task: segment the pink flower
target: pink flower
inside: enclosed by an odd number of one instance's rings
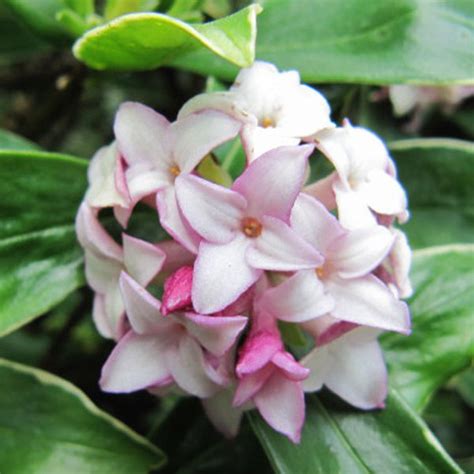
[[[374,226],[350,231],[344,230],[335,217],[313,198],[301,193],[295,204],[291,217],[292,227],[324,256],[324,263],[314,268],[297,272],[283,283],[266,291],[261,300],[261,306],[279,319],[296,323],[301,323],[328,314],[343,321],[406,333],[410,326],[408,309],[405,303],[399,301],[383,283],[370,273],[377,267],[388,254],[393,243],[393,237],[389,230],[382,226]]]
[[[383,142],[373,133],[361,127],[352,127],[347,120],[344,126],[319,132],[315,137],[318,147],[334,165],[336,169],[336,174],[331,184],[337,203],[339,220],[344,227],[351,229],[377,224],[374,213],[386,216],[397,216],[402,223],[408,219],[406,194],[396,178],[394,165]]]
[[[387,392],[387,373],[381,349],[377,339],[380,331],[365,327],[352,326],[329,317],[324,317],[305,324],[307,329],[311,325],[311,332],[316,338],[317,347],[301,360],[301,363],[311,371],[309,376],[303,383],[304,391],[313,392],[321,389],[323,384],[343,399],[352,405],[362,409],[383,408]]]
[[[125,270],[142,285],[146,286],[160,271],[165,260],[165,254],[158,246],[130,236],[122,234],[123,248],[118,245],[105,230],[96,217],[96,213],[84,202],[80,208],[76,220],[76,228],[78,239],[85,251],[85,263],[86,277],[89,284],[96,292],[93,308],[93,318],[98,330],[104,337],[118,339],[122,336],[126,326],[123,304],[119,289],[119,281],[120,273]]]
[[[185,117],[191,113],[204,109],[215,109],[220,110],[242,121],[244,125],[242,132],[242,139],[248,159],[252,161],[267,151],[281,146],[298,145],[301,139],[328,127],[334,126],[330,119],[330,108],[325,98],[314,89],[300,83],[298,71],[279,72],[274,65],[257,60],[250,68],[241,70],[229,92],[222,92],[202,94],[190,100],[180,111],[179,118]]]
[[[203,316],[195,313],[180,313],[163,316],[160,311],[161,303],[124,272],[120,278],[120,287],[131,329],[119,342],[110,355],[103,368],[100,383],[102,390],[110,392],[130,392],[146,388],[167,385],[174,382],[185,391],[199,397],[209,397],[229,382],[228,375],[217,369],[216,359],[225,355],[247,323],[247,318],[242,316],[224,317]]]
[[[178,241],[190,251],[196,252],[199,239],[183,219],[177,205],[174,189],[175,178],[182,173],[190,173],[212,149],[237,135],[241,127],[241,123],[218,111],[202,111],[170,124],[162,115],[139,103],[126,102],[120,106],[115,119],[114,129],[118,148],[128,166],[125,172],[125,179],[132,204],[121,217],[122,224],[126,224],[134,205],[147,196],[156,193],[156,201],[162,226]]]
[[[177,178],[175,186],[180,209],[193,229],[203,238],[195,265],[192,289],[192,301],[197,311],[204,314],[213,313],[224,308],[234,301],[258,279],[263,270],[291,271],[318,266],[323,263],[320,254],[292,230],[288,224],[291,209],[303,183],[308,156],[313,150],[312,146],[305,145],[298,147],[283,147],[269,152],[251,164],[235,182],[230,190],[214,184],[192,175],[182,175]]]
[[[277,431],[284,434],[295,443],[299,442],[304,419],[305,409],[304,394],[301,382],[308,377],[310,371],[296,362],[292,355],[285,351],[276,323],[272,316],[267,313],[258,310],[253,316],[251,330],[245,342],[240,351],[236,372],[239,382],[235,393],[234,406],[240,406],[251,400],[255,405],[264,419]]]

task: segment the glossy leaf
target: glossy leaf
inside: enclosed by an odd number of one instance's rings
[[[416,410],[421,410],[429,400],[434,391],[456,374],[469,367],[474,358],[474,333],[472,324],[474,319],[474,245],[455,245],[429,248],[416,252],[411,275],[416,292],[409,302],[412,314],[412,334],[408,337],[387,333],[383,338],[383,344],[390,371],[390,382]]]
[[[462,472],[449,457],[425,424],[410,408],[399,394],[393,391],[388,399],[386,408],[380,411],[364,412],[354,410],[346,411],[329,408],[313,395],[307,397],[306,420],[300,444],[295,445],[269,427],[255,411],[250,414],[251,423],[277,474],[317,474],[340,473],[360,474],[375,473],[404,473],[411,474],[439,472],[445,474]]]
[[[0,258],[0,335],[8,333],[47,311],[63,299],[76,288],[83,284],[82,263],[82,253],[76,241],[74,222],[76,212],[86,188],[86,161],[62,155],[30,151],[12,151],[0,151]]]
[[[210,23],[190,25],[177,19],[158,13],[136,13],[122,16],[105,24],[89,31],[76,42],[73,49],[75,56],[89,66],[98,69],[127,69],[140,70],[153,69],[190,50],[206,49],[223,58],[242,67],[250,65],[254,58],[254,47],[256,31],[256,14],[260,11],[258,6],[253,5],[230,16]]]
[[[474,43],[474,31],[472,27],[474,4],[467,0],[434,1],[414,0],[389,0],[368,2],[364,0],[262,0],[263,12],[259,18],[258,29],[257,58],[275,63],[280,69],[297,69],[306,82],[354,82],[374,84],[409,83],[439,84],[457,82],[472,82],[472,64],[474,60],[474,50],[466,45]],[[177,59],[174,64],[205,74],[210,74],[232,80],[237,70],[201,51]]]
[[[412,247],[418,248],[455,242],[474,242],[474,206],[473,193],[474,171],[474,146],[470,143],[459,140],[441,139],[413,139],[392,142],[389,149],[396,160],[400,179],[408,192],[410,210],[412,215],[410,221],[403,227],[409,237]]]
[[[32,473],[65,474],[63,472],[114,474],[120,472],[144,474],[163,463],[164,455],[146,440],[130,430],[122,423],[99,409],[78,389],[67,381],[43,371],[0,359],[0,429],[2,433],[0,440],[0,465],[3,472],[11,474]]]

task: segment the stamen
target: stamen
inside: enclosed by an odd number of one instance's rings
[[[259,220],[253,217],[244,217],[241,222],[241,227],[242,231],[246,236],[251,238],[255,238],[261,235],[262,231],[262,225]]]
[[[274,127],[274,121],[269,117],[264,117],[261,123],[264,128]]]
[[[175,177],[179,176],[179,175],[181,172],[180,167],[177,165],[173,165],[169,167],[169,172]]]
[[[315,272],[318,278],[320,279],[324,277],[324,269],[323,267],[319,267],[315,269]]]

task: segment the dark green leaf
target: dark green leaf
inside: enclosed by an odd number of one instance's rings
[[[454,0],[438,2],[421,0],[389,0],[368,2],[364,0],[262,0],[263,12],[259,19],[258,29],[257,58],[275,63],[280,69],[297,69],[306,82],[352,82],[376,84],[408,83],[441,84],[456,82],[472,82],[472,66],[474,58],[474,33],[473,25],[474,3],[468,0]],[[236,69],[201,51],[177,59],[173,63],[201,73],[231,79],[235,76]]]
[[[412,333],[409,337],[392,334],[386,334],[382,340],[390,370],[390,381],[416,410],[421,410],[426,404],[435,390],[441,386],[454,375],[471,365],[474,355],[474,333],[472,329],[474,314],[474,245],[454,245],[450,246],[428,248],[416,252],[411,276],[416,292],[409,302],[412,315]]]
[[[139,13],[122,16],[106,24],[90,30],[76,42],[73,49],[75,56],[91,67],[98,69],[131,69],[140,70],[153,69],[190,50],[207,49],[226,60],[243,67],[251,64],[254,58],[254,48],[256,29],[256,15],[259,11],[259,7],[254,5],[225,18],[208,23],[190,25],[174,18],[157,13]]]
[[[409,237],[412,247],[418,248],[455,242],[474,242],[474,147],[471,143],[459,140],[441,139],[413,139],[393,142],[389,146],[398,166],[400,180],[408,192],[410,209],[412,213],[411,220],[403,227]]]
[[[403,473],[410,474],[427,473],[461,473],[461,471],[449,457],[425,424],[397,393],[392,391],[384,410],[365,413],[357,410],[345,411],[327,408],[315,395],[307,397],[306,420],[300,445],[295,445],[273,430],[254,412],[250,414],[252,425],[277,473],[282,474],[375,473]]]
[[[12,149],[13,150],[39,150],[40,148],[38,145],[32,142],[25,138],[15,134],[7,130],[0,129],[0,150]]]
[[[118,421],[97,408],[81,391],[68,382],[49,373],[15,363],[0,359],[0,463],[2,472],[13,474],[33,473],[64,474],[64,472],[113,474],[120,473],[148,473],[151,467],[155,467],[164,463],[164,456],[161,451]]]
[[[47,311],[62,300],[74,289],[83,284],[82,263],[82,253],[76,241],[74,225],[75,214],[86,188],[86,161],[62,155],[30,151],[0,151],[0,241],[0,335],[8,333]]]

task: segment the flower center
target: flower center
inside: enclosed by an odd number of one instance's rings
[[[261,122],[262,127],[265,128],[274,127],[275,124],[274,123],[273,119],[269,117],[264,117]]]
[[[262,225],[259,220],[253,217],[244,217],[241,222],[241,227],[242,231],[246,236],[251,238],[255,238],[260,236],[262,232]]]
[[[325,274],[324,269],[323,267],[319,267],[315,269],[316,276],[320,279],[322,279],[323,278]]]
[[[172,176],[177,177],[181,172],[180,167],[177,165],[173,165],[169,167],[169,171]]]

